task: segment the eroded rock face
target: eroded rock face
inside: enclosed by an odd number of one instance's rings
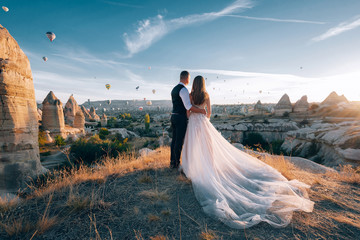
[[[107,117],[104,112],[101,118],[101,125],[102,127],[106,127],[107,125]]]
[[[100,121],[100,117],[97,115],[94,107],[91,107],[90,110],[90,115],[95,121],[99,122]]]
[[[80,107],[83,114],[85,118],[85,121],[89,121],[93,119],[87,109],[83,106]]]
[[[274,109],[275,109],[275,115],[278,116],[283,116],[286,112],[291,113],[292,111],[292,105],[289,96],[286,94],[284,94],[281,98],[277,104]]]
[[[52,91],[51,90],[44,100],[42,104],[42,125],[44,129],[45,130],[49,130],[52,136],[59,135],[63,135],[64,130],[65,126],[64,119],[63,109],[61,101],[56,97]]]
[[[306,94],[305,96],[304,96],[299,100],[295,103],[293,110],[293,112],[297,113],[301,112],[299,113],[307,112],[309,108],[309,105]]]
[[[84,129],[85,127],[85,118],[83,112],[79,109],[76,113],[75,115],[73,127],[75,128]]]
[[[342,102],[348,103],[348,101],[344,95],[339,96],[335,91],[331,93],[330,94],[321,104],[321,106],[325,106],[336,105]]]
[[[38,140],[38,115],[31,69],[30,64],[27,57],[14,39],[5,28],[0,25],[0,125],[0,194],[15,192],[20,188],[25,186],[25,183],[28,177],[34,177],[44,171],[40,163]]]
[[[309,127],[303,128],[293,131],[288,132],[285,141],[282,146],[282,149],[288,153],[293,155],[307,158],[315,161],[327,166],[333,167],[342,164],[349,164],[360,165],[360,123],[356,121],[352,122],[337,123],[318,123],[314,124]]]
[[[64,110],[65,124],[70,125],[68,126],[73,126],[74,124],[75,114],[76,116],[77,111],[81,110],[80,109],[73,95],[71,95],[68,100],[65,106]]]

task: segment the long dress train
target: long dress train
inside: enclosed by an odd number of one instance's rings
[[[191,179],[195,195],[205,213],[220,220],[229,226],[235,228],[245,228],[250,227],[262,221],[266,222],[275,227],[285,227],[290,223],[293,211],[299,211],[312,212],[314,203],[308,197],[306,190],[309,186],[297,180],[289,181],[276,170],[258,159],[247,154],[231,145],[214,127],[205,115],[192,113],[189,118],[182,154],[182,168],[187,177]]]

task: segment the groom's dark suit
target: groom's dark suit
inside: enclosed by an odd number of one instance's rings
[[[183,145],[187,126],[187,111],[185,107],[182,99],[180,95],[180,91],[186,87],[180,83],[174,87],[171,93],[173,108],[171,117],[172,135],[171,151],[171,155],[170,168],[178,168],[180,162],[180,158]],[[187,94],[189,92],[186,90]]]

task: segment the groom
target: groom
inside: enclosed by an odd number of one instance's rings
[[[187,125],[187,110],[197,113],[207,114],[206,113],[205,109],[201,109],[191,105],[188,88],[187,90],[186,86],[190,81],[190,75],[188,71],[182,71],[180,75],[180,82],[173,89],[171,93],[173,108],[171,116],[172,135],[171,152],[170,168],[176,169],[179,167],[182,148],[184,141]]]

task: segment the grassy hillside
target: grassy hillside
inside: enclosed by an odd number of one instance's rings
[[[169,158],[169,148],[160,148],[148,157],[137,158],[132,154],[125,154],[115,159],[107,159],[93,168],[83,166],[76,170],[56,171],[48,175],[40,186],[28,186],[31,190],[24,200],[17,203],[13,201],[9,203],[4,202],[0,203],[0,239],[316,239],[354,239],[360,235],[360,175],[347,166],[339,173],[313,174],[301,170],[282,158],[266,157],[262,160],[275,167],[289,179],[297,179],[313,186],[309,191],[310,198],[315,202],[314,213],[295,212],[291,223],[287,228],[277,229],[265,223],[243,230],[232,229],[204,214],[193,193],[191,182],[175,171],[168,168]]]

